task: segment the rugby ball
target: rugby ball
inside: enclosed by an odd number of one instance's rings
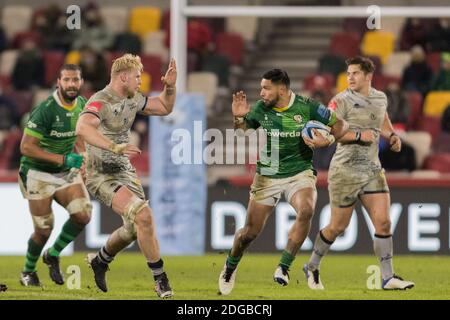
[[[313,129],[316,129],[323,136],[328,139],[330,135],[331,128],[328,126],[318,121],[314,120],[311,120],[307,122],[302,130],[302,136],[310,139],[314,139],[315,135],[314,137]]]

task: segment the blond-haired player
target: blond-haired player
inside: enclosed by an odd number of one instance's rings
[[[141,152],[136,146],[129,144],[130,129],[137,114],[163,116],[170,114],[174,106],[176,90],[175,86],[177,74],[175,61],[171,59],[167,72],[161,79],[165,87],[158,97],[146,97],[138,91],[141,83],[141,75],[143,67],[139,56],[126,54],[112,62],[111,81],[104,89],[96,93],[89,99],[77,125],[77,134],[84,138],[87,144],[87,150],[86,185],[90,193],[121,216],[123,220],[123,225],[112,233],[106,243],[97,254],[89,254],[87,259],[94,272],[96,285],[103,291],[107,291],[105,274],[108,269],[108,264],[114,259],[115,255],[136,239],[155,280],[155,289],[158,295],[163,298],[171,297],[173,293],[166,274],[163,269],[163,262],[160,256],[158,241],[156,237],[154,219],[135,169],[131,164],[128,157]]]

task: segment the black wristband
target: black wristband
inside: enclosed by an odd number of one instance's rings
[[[361,133],[360,131],[356,131],[355,134],[356,134],[355,137],[355,141],[358,142],[361,140]]]

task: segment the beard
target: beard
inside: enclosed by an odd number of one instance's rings
[[[65,101],[72,102],[78,97],[80,93],[80,89],[73,88],[69,88],[66,90],[60,88],[60,93],[62,97]],[[72,91],[76,93],[69,94],[68,91]]]
[[[265,107],[270,108],[271,108],[275,107],[278,102],[280,98],[278,94],[276,98],[272,100],[266,101],[263,100]]]

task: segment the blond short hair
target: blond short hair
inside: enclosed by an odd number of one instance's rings
[[[132,69],[136,69],[140,71],[144,70],[143,69],[143,66],[141,60],[141,58],[137,55],[130,54],[126,54],[114,60],[112,65],[111,72],[111,76],[117,75],[119,73],[123,71],[127,71]]]

